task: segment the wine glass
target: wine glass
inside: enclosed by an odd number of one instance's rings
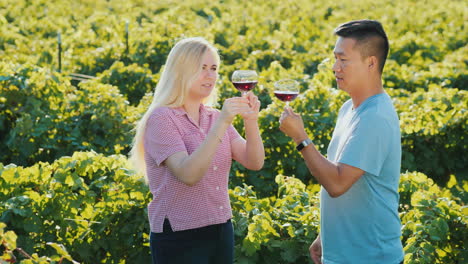
[[[254,88],[258,82],[258,76],[256,72],[257,71],[251,70],[235,70],[232,75],[231,80],[236,89],[238,89],[241,93],[243,97],[246,93]]]
[[[297,81],[290,79],[284,79],[278,81],[274,83],[274,93],[276,97],[280,100],[284,102],[286,102],[286,106],[289,106],[289,102],[295,99],[299,94],[299,84]]]

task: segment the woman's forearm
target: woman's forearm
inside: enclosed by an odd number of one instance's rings
[[[258,122],[255,118],[251,120],[244,120],[245,129],[246,135],[246,159],[247,163],[245,167],[251,170],[259,170],[263,167],[265,156],[264,148],[262,140],[259,129]]]
[[[218,146],[221,142],[221,140],[227,129],[230,124],[220,119],[218,119],[210,130],[202,144],[191,154],[182,159],[173,170],[173,174],[180,180],[186,184],[191,186],[200,181],[207,172],[215,154]]]

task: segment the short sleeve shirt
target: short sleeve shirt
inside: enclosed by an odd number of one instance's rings
[[[146,167],[150,190],[154,199],[148,204],[148,214],[151,232],[161,233],[165,217],[169,220],[174,231],[178,231],[197,228],[210,225],[223,223],[230,219],[232,215],[228,193],[228,180],[232,159],[231,142],[242,138],[231,124],[227,130],[218,146],[213,159],[205,176],[195,186],[188,186],[177,179],[164,164],[165,159],[176,153],[185,151],[190,155],[198,148],[205,139],[209,131],[219,116],[220,112],[200,104],[200,123],[196,124],[187,114],[182,107],[177,108],[161,107],[155,109],[151,114],[147,122],[144,138],[145,157]]]
[[[391,99],[385,92],[370,97],[354,110],[351,100],[347,101],[340,110],[336,126],[328,149],[327,158],[331,161],[345,164],[362,169],[364,173],[345,194],[335,198],[331,197],[322,186],[321,193],[321,226],[322,256],[324,264],[353,263],[367,264],[380,263],[396,264],[403,260],[403,251],[400,239],[401,233],[401,225],[398,213],[399,194],[398,190],[401,160],[401,140],[398,117],[392,103]]]

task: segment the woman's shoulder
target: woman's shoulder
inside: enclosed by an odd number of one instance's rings
[[[173,114],[171,108],[164,106],[162,107],[157,107],[151,110],[151,111],[148,117],[148,122],[152,123],[157,122],[166,122],[163,120],[168,120],[173,118],[170,117],[174,115]]]
[[[169,107],[163,106],[159,106],[161,107],[157,107],[152,110],[150,116],[167,116],[171,114],[172,113],[172,109]]]

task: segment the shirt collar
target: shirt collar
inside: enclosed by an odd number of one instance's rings
[[[210,107],[208,107],[202,104],[201,103],[199,109],[201,117],[202,116],[207,115],[207,116],[211,116],[213,112],[208,110],[212,108]],[[185,115],[187,114],[185,110],[182,106],[178,107],[172,108],[171,109],[174,113],[174,114],[178,116]]]

